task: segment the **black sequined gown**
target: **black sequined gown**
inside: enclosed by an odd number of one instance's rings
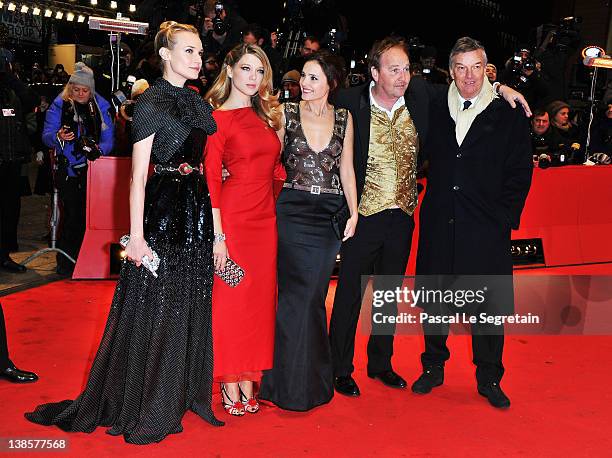
[[[213,362],[211,321],[212,261],[212,223],[211,206],[205,181],[198,171],[206,135],[215,131],[215,125],[208,105],[193,97],[189,90],[171,86],[166,80],[160,80],[143,94],[136,106],[134,117],[134,143],[155,133],[151,157],[151,163],[174,166],[187,162],[197,170],[187,176],[172,172],[155,173],[148,180],[145,193],[144,220],[145,239],[161,258],[157,279],[144,268],[137,268],[132,262],[123,265],[100,346],[92,366],[85,391],[75,400],[41,405],[34,412],[25,414],[28,420],[45,425],[56,425],[66,431],[92,432],[97,426],[111,427],[106,431],[112,435],[124,435],[126,442],[140,444],[159,442],[168,434],[180,432],[182,416],[189,408],[212,425],[223,425],[214,417],[211,407]]]

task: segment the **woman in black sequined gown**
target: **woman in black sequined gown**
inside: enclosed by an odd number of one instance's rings
[[[169,434],[182,431],[181,418],[190,409],[212,425],[221,426],[211,410],[213,360],[211,323],[212,259],[212,214],[206,183],[199,172],[202,152],[206,136],[216,130],[210,106],[193,92],[182,87],[186,79],[197,77],[201,63],[201,42],[194,27],[173,23],[163,23],[156,37],[156,47],[164,63],[164,77],[140,96],[134,112],[133,133],[134,145],[130,197],[131,239],[125,250],[129,259],[138,260],[155,249],[161,259],[157,279],[138,262],[124,263],[102,339],[85,390],[76,400],[41,405],[25,416],[29,421],[45,425],[54,424],[66,431],[92,432],[97,426],[107,426],[110,435],[123,435],[127,443],[144,444],[161,441]],[[149,162],[155,163],[155,172],[147,182]]]

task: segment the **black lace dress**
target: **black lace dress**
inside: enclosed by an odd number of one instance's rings
[[[112,435],[123,435],[127,443],[142,444],[160,442],[166,435],[182,431],[181,421],[186,410],[190,409],[211,424],[219,426],[223,424],[214,417],[211,407],[213,366],[211,321],[212,263],[212,224],[211,207],[206,183],[199,170],[206,135],[214,132],[216,128],[209,105],[188,89],[175,87],[161,78],[140,97],[135,109],[133,131],[134,143],[155,134],[151,156],[151,163],[172,167],[186,162],[196,169],[186,176],[170,170],[152,174],[147,183],[144,210],[144,228],[146,241],[160,256],[161,262],[155,279],[144,267],[138,268],[131,262],[123,265],[100,346],[92,366],[85,391],[76,399],[38,406],[34,412],[25,414],[28,420],[45,425],[56,425],[66,431],[92,432],[97,426],[111,427],[106,431]]]

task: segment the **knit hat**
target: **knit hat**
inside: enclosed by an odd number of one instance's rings
[[[89,87],[92,93],[96,92],[95,91],[95,84],[93,70],[87,66],[82,62],[77,62],[75,65],[75,70],[69,79],[69,83],[75,84],[83,86]]]
[[[562,101],[558,100],[552,102],[547,106],[546,110],[549,114],[551,121],[559,111],[564,108],[569,108],[569,105]]]
[[[301,79],[301,73],[296,70],[292,70],[286,73],[285,73],[282,79],[281,83],[288,82],[292,82],[299,83],[300,77]]]

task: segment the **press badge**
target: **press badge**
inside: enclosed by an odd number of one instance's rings
[[[4,117],[14,117],[15,115],[15,110],[13,109],[2,109],[2,113]]]

